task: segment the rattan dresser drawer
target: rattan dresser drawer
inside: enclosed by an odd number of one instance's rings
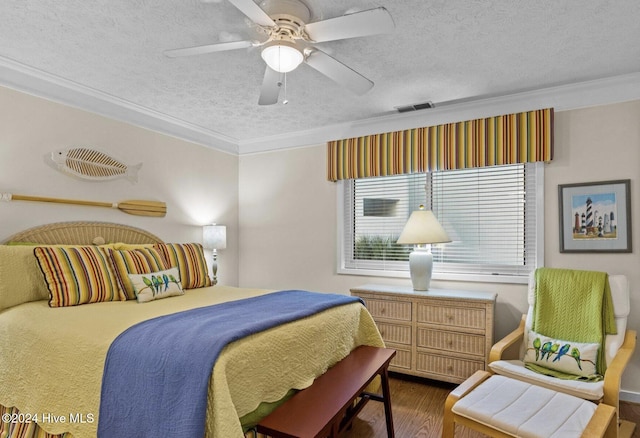
[[[454,352],[476,356],[484,360],[485,353],[485,337],[481,336],[463,333],[438,330],[431,329],[422,327],[418,327],[417,332],[417,347]]]
[[[483,361],[476,361],[440,355],[429,354],[421,352],[417,354],[416,371],[430,375],[435,379],[456,382],[462,382],[478,370],[484,369],[485,365]]]
[[[486,313],[484,308],[472,307],[461,307],[445,306],[429,303],[418,303],[417,308],[417,323],[426,323],[465,328],[480,329],[484,330],[486,326]]]
[[[400,301],[382,300],[363,296],[363,298],[369,311],[374,318],[381,318],[405,321],[411,321],[412,317],[412,302]]]
[[[391,360],[390,365],[390,370],[392,371],[403,372],[411,369],[411,360],[412,354],[410,349],[406,349],[406,347],[400,346],[395,346],[388,344],[385,346],[388,348],[392,348],[396,350],[396,356]]]
[[[376,322],[380,333],[385,342],[398,343],[400,344],[411,345],[412,341],[412,329],[411,325],[406,325],[392,324],[380,321]]]

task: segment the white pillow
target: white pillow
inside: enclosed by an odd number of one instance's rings
[[[141,303],[173,296],[183,295],[184,291],[181,284],[178,268],[174,267],[163,271],[159,271],[146,274],[128,274],[134,289],[137,301]]]
[[[596,365],[600,343],[580,343],[554,339],[529,330],[527,346],[523,362],[527,363],[531,363],[545,368],[562,372],[568,374],[579,376],[591,377],[597,374],[596,369]]]

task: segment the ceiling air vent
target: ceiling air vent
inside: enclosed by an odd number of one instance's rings
[[[398,106],[394,108],[400,113],[419,110],[433,108],[436,106],[431,101],[427,101],[427,102],[402,106]]]

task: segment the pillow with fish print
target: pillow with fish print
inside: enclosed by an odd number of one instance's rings
[[[570,375],[586,377],[592,380],[597,376],[596,365],[600,343],[581,343],[554,339],[529,330],[526,352],[524,358],[525,365],[533,365],[535,366],[530,368],[536,370],[535,365],[546,369],[558,371]]]
[[[174,267],[163,271],[159,271],[145,274],[128,274],[134,289],[138,303],[142,303],[178,295],[183,295],[184,291],[181,284],[178,269]]]

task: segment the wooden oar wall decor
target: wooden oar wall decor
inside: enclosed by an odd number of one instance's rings
[[[158,217],[164,217],[166,214],[166,205],[164,202],[137,200],[131,200],[115,203],[92,201],[76,200],[44,197],[13,194],[7,193],[1,193],[0,198],[3,201],[19,200],[24,201],[43,202],[92,206],[111,208],[115,208],[128,214],[141,216]]]

